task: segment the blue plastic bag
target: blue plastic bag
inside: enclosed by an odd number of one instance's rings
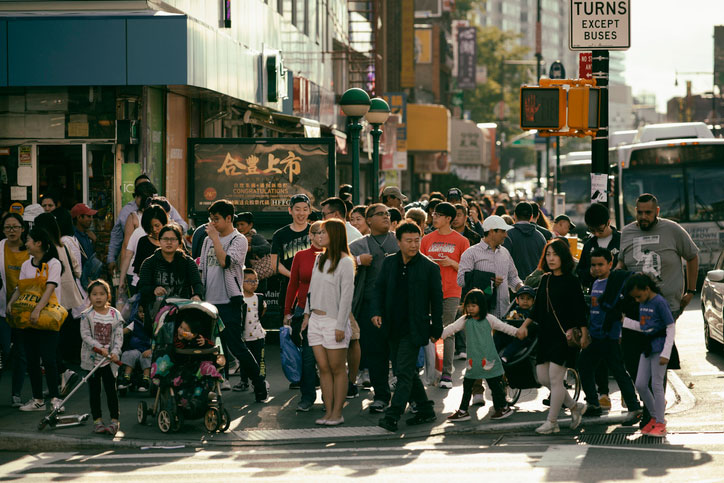
[[[291,327],[283,325],[280,329],[280,349],[282,368],[287,379],[292,383],[299,383],[301,380],[302,364],[302,357],[300,349],[292,342],[291,335]]]

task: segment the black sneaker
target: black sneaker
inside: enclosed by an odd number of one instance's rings
[[[130,375],[126,374],[123,374],[122,376],[118,378],[118,383],[117,385],[118,389],[125,389],[129,387],[130,385]]]
[[[292,390],[300,389],[301,385],[301,383],[299,382],[293,382],[289,384],[289,389]]]
[[[268,398],[268,392],[265,380],[260,382],[254,386],[254,390],[255,398],[256,402],[265,402]]]
[[[249,384],[245,382],[239,382],[239,383],[233,386],[231,390],[238,392],[244,392],[248,390],[249,388]]]
[[[626,413],[627,419],[622,422],[622,426],[633,426],[638,424],[641,420],[643,415],[642,410],[638,409],[639,410],[630,410]]]
[[[348,384],[348,391],[346,397],[348,399],[353,399],[359,396],[359,391],[356,385],[350,382]]]
[[[429,413],[425,414],[419,413],[406,420],[407,425],[418,425],[436,421],[436,416],[433,412],[432,414]]]
[[[391,432],[396,432],[398,429],[398,422],[395,420],[391,418],[387,417],[382,417],[378,422],[378,426],[387,430]]]
[[[150,387],[150,378],[148,377],[143,377],[142,381],[140,382],[137,390],[140,392],[144,393],[149,391]]]
[[[586,418],[593,417],[599,417],[602,415],[603,411],[601,407],[588,404],[584,414]]]
[[[549,407],[550,405],[550,394],[548,397],[543,399],[542,402],[543,405]]]

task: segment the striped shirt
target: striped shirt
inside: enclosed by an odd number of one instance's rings
[[[457,277],[457,284],[464,288],[465,273],[475,270],[490,272],[503,279],[502,283],[498,286],[496,306],[492,313],[495,316],[502,319],[505,315],[510,304],[510,297],[509,293],[510,287],[514,290],[523,283],[519,277],[513,260],[508,250],[501,245],[494,251],[483,239],[480,242],[472,246],[464,252],[460,260]]]

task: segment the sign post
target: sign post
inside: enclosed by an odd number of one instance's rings
[[[600,90],[600,125],[592,141],[591,184],[591,201],[608,204],[608,90],[609,68],[609,50],[627,50],[630,46],[630,0],[603,1],[599,0],[569,0],[570,21],[569,36],[569,49],[574,50],[591,50],[591,74]],[[581,75],[587,74],[584,70],[588,63],[582,54],[581,59]]]

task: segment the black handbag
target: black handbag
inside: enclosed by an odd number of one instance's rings
[[[492,312],[496,306],[497,300],[497,288],[495,284],[495,273],[478,270],[473,270],[464,274],[464,285],[461,298],[464,300],[465,295],[471,290],[476,288],[481,290],[486,296],[486,300],[488,304],[488,311]]]

